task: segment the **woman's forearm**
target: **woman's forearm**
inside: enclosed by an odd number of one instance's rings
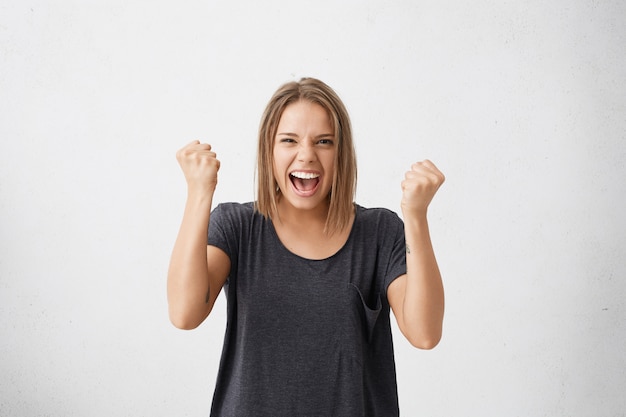
[[[207,266],[207,235],[212,199],[212,195],[199,195],[190,193],[187,198],[183,219],[173,249],[168,272],[167,289],[170,319],[176,327],[187,329],[196,328],[209,314],[211,306],[209,302],[209,276]]]
[[[426,215],[405,219],[405,227],[407,274],[403,308],[404,333],[411,343],[417,346],[428,349],[436,346],[441,338],[444,310],[444,292],[441,276],[432,245]]]

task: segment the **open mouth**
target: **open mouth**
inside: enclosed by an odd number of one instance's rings
[[[293,185],[296,190],[302,193],[310,193],[314,191],[319,183],[320,173],[297,171],[293,171],[295,172],[290,173],[290,179]]]

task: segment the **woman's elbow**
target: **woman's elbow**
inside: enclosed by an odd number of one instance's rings
[[[170,310],[169,313],[169,318],[174,327],[183,330],[192,330],[196,328],[203,322],[204,318],[199,319],[189,314],[187,314]]]
[[[409,339],[409,341],[413,347],[423,350],[429,350],[433,349],[439,344],[440,340],[441,339],[425,339],[413,340]]]
[[[192,330],[198,327],[200,325],[198,324],[192,323],[184,321],[178,320],[170,319],[171,323],[178,329],[183,330]]]
[[[405,336],[411,345],[416,348],[423,350],[430,350],[435,348],[439,343],[441,339],[441,332],[437,332],[432,334],[417,334],[411,335],[406,333]]]

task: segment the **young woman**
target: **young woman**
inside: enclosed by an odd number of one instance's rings
[[[434,347],[441,338],[444,304],[443,286],[429,236],[426,209],[445,178],[431,161],[415,162],[402,181],[402,219],[387,209],[367,209],[354,203],[356,167],[350,122],[345,107],[334,91],[319,80],[307,78],[281,86],[271,99],[263,115],[259,131],[257,202],[220,204],[211,211],[220,163],[210,145],[194,141],[180,150],[176,156],[187,180],[188,194],[182,224],[173,250],[168,277],[169,316],[176,327],[192,330],[207,318],[222,287],[227,295],[227,326],[211,416],[395,416],[399,414],[389,309],[393,309],[399,328],[412,345],[426,350]]]

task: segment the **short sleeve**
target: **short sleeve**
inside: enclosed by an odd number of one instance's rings
[[[403,221],[399,218],[397,214],[390,212],[388,216],[385,217],[387,223],[386,228],[389,232],[387,237],[391,246],[390,254],[386,272],[384,285],[385,293],[389,285],[397,278],[402,275],[406,274],[406,246]]]
[[[236,257],[237,245],[234,238],[236,235],[234,230],[233,217],[233,212],[232,207],[226,204],[220,204],[211,212],[208,231],[207,244],[213,246],[217,247],[225,252],[233,262],[234,257]]]

